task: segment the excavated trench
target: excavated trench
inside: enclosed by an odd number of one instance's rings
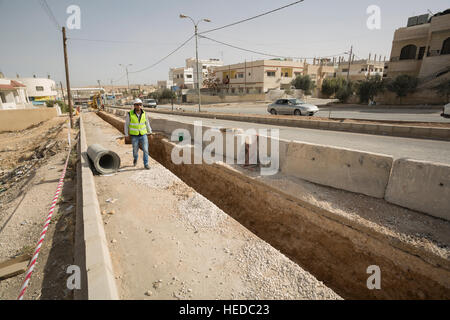
[[[425,258],[375,232],[360,230],[349,224],[345,224],[328,212],[284,193],[263,183],[221,164],[207,165],[175,165],[171,160],[171,152],[174,145],[164,135],[157,134],[150,136],[150,155],[177,176],[255,234],[276,248],[343,297],[349,299],[450,299],[450,294],[448,261],[431,258]],[[365,272],[370,265],[379,265],[381,272],[381,290],[370,290],[367,286],[367,280],[370,275]],[[123,128],[123,122],[114,117],[104,114],[98,114],[105,120],[119,129]]]

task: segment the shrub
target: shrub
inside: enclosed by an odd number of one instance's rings
[[[315,85],[314,83],[309,76],[310,75],[299,75],[292,81],[292,85],[297,89],[300,89],[304,91],[305,95],[311,95],[312,91],[315,87]]]
[[[401,98],[406,96],[411,93],[415,92],[418,84],[418,79],[409,75],[399,75],[393,80],[392,80],[386,84],[386,88],[390,91],[396,93],[397,97],[401,99]]]
[[[326,79],[323,81],[321,91],[323,95],[327,97],[334,96],[335,96],[338,91],[342,88],[346,86],[347,86],[346,80],[343,78],[329,78],[331,79]]]
[[[450,99],[450,79],[445,81],[444,81],[435,87],[433,88],[438,94],[446,97],[446,101],[449,102],[450,102],[449,97]]]
[[[360,100],[360,102],[365,103],[369,102],[369,99],[373,101],[375,96],[380,93],[384,91],[385,85],[385,84],[382,79],[379,75],[375,76],[363,81],[360,81],[357,86],[357,92],[359,96]]]

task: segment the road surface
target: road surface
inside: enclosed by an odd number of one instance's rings
[[[324,105],[316,115],[320,117],[329,117],[341,119],[381,120],[390,121],[432,122],[443,122],[450,123],[450,119],[446,119],[440,116],[442,110],[435,107],[422,109],[414,108],[395,108],[390,109],[375,107],[370,108],[361,106],[357,107],[325,107]],[[267,109],[268,103],[243,103],[239,104],[208,105],[202,106],[202,111],[213,112],[244,114],[268,114]],[[175,107],[180,107],[188,111],[198,111],[198,105],[175,105]],[[160,105],[157,109],[167,110],[171,110],[171,105]]]

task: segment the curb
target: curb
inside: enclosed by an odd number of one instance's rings
[[[80,117],[79,152],[79,170],[78,190],[80,194],[79,208],[77,209],[76,246],[77,257],[81,263],[79,265],[82,270],[82,282],[85,286],[86,290],[75,296],[76,299],[101,300],[118,300],[119,298],[106,237],[103,225],[100,208],[97,197],[94,179],[87,156],[87,146],[82,115]]]

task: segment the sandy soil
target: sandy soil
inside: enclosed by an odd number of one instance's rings
[[[4,133],[0,135],[0,262],[19,255],[33,252],[49,210],[68,152],[66,118],[58,117],[23,131]],[[71,293],[66,287],[66,266],[73,264],[73,239],[75,204],[75,165],[76,153],[73,151],[63,190],[40,253],[25,299],[71,299]],[[0,300],[9,299],[16,299],[23,281],[24,274],[15,277],[0,281]],[[74,140],[77,133],[76,128],[71,131]]]
[[[102,211],[119,292],[122,299],[339,299],[337,295],[296,264],[242,226],[154,160],[150,160],[151,170],[142,170],[142,159],[136,168],[132,167],[131,146],[123,145],[116,139],[121,133],[92,113],[83,115],[88,143],[99,143],[117,152],[122,158],[122,170],[113,176],[95,176],[98,198]]]

